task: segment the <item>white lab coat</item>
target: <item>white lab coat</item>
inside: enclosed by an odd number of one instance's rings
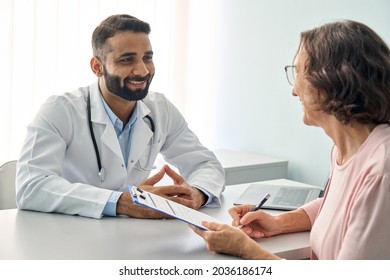
[[[128,185],[137,185],[148,177],[159,151],[165,160],[176,167],[189,184],[211,194],[210,206],[220,206],[219,197],[225,186],[223,169],[212,152],[201,145],[198,139],[188,127],[180,112],[161,94],[150,92],[144,100],[138,102],[139,116],[134,124],[132,140],[127,168],[125,164],[115,130],[103,106],[97,83],[63,95],[50,97],[42,106],[27,130],[27,134],[17,167],[16,190],[17,204],[19,208],[47,212],[58,212],[96,218],[100,218],[107,201],[113,190],[123,192],[128,191]],[[98,172],[97,160],[88,125],[87,106],[87,95],[89,91],[91,95],[91,118],[102,164],[105,170],[105,180],[101,182]],[[150,123],[145,115],[150,115],[154,121],[155,133],[152,132]]]

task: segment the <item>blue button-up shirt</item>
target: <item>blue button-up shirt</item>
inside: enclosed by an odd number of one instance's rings
[[[136,104],[133,112],[127,124],[123,128],[123,122],[118,118],[105,101],[102,97],[101,97],[104,108],[110,119],[115,129],[120,147],[121,149],[125,165],[127,166],[130,149],[131,145],[132,135],[132,129],[136,120],[137,120],[139,111],[137,104]],[[116,205],[119,198],[122,192],[113,191],[103,211],[103,215],[112,216],[116,216]]]

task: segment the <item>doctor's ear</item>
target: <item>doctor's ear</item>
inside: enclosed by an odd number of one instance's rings
[[[95,57],[92,57],[90,61],[90,65],[91,69],[97,77],[101,77],[103,74],[103,66],[100,59],[98,57],[94,56]]]

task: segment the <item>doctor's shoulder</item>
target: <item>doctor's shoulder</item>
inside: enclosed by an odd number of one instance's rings
[[[169,119],[170,117],[175,116],[178,114],[180,114],[178,108],[171,102],[167,96],[162,93],[151,91],[149,91],[148,95],[142,100],[145,105],[149,108],[152,113],[152,115],[156,114],[160,117],[164,117],[165,116]]]
[[[44,126],[49,125],[55,128],[56,127],[60,130],[62,129],[56,126],[66,126],[68,129],[76,120],[79,121],[82,119],[87,119],[86,108],[86,103],[84,95],[77,91],[72,92],[68,92],[60,95],[53,95],[47,98],[47,100],[42,104],[37,113],[32,123],[33,126]]]
[[[167,101],[169,102],[166,96],[162,93],[157,92],[153,91],[149,91],[145,98],[142,100],[148,107],[153,106],[158,106],[158,104],[166,103]]]
[[[78,89],[78,90],[57,95],[52,95],[46,99],[46,100],[41,106],[39,113],[62,113],[67,112],[65,113],[70,113],[70,111],[81,111],[82,114],[85,115],[86,107],[86,98],[84,93]]]

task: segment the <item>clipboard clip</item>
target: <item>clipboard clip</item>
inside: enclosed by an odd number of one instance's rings
[[[138,197],[139,197],[145,200],[147,198],[142,194],[143,192],[143,190],[138,187],[134,187],[133,185],[132,190],[132,192],[133,196]]]

